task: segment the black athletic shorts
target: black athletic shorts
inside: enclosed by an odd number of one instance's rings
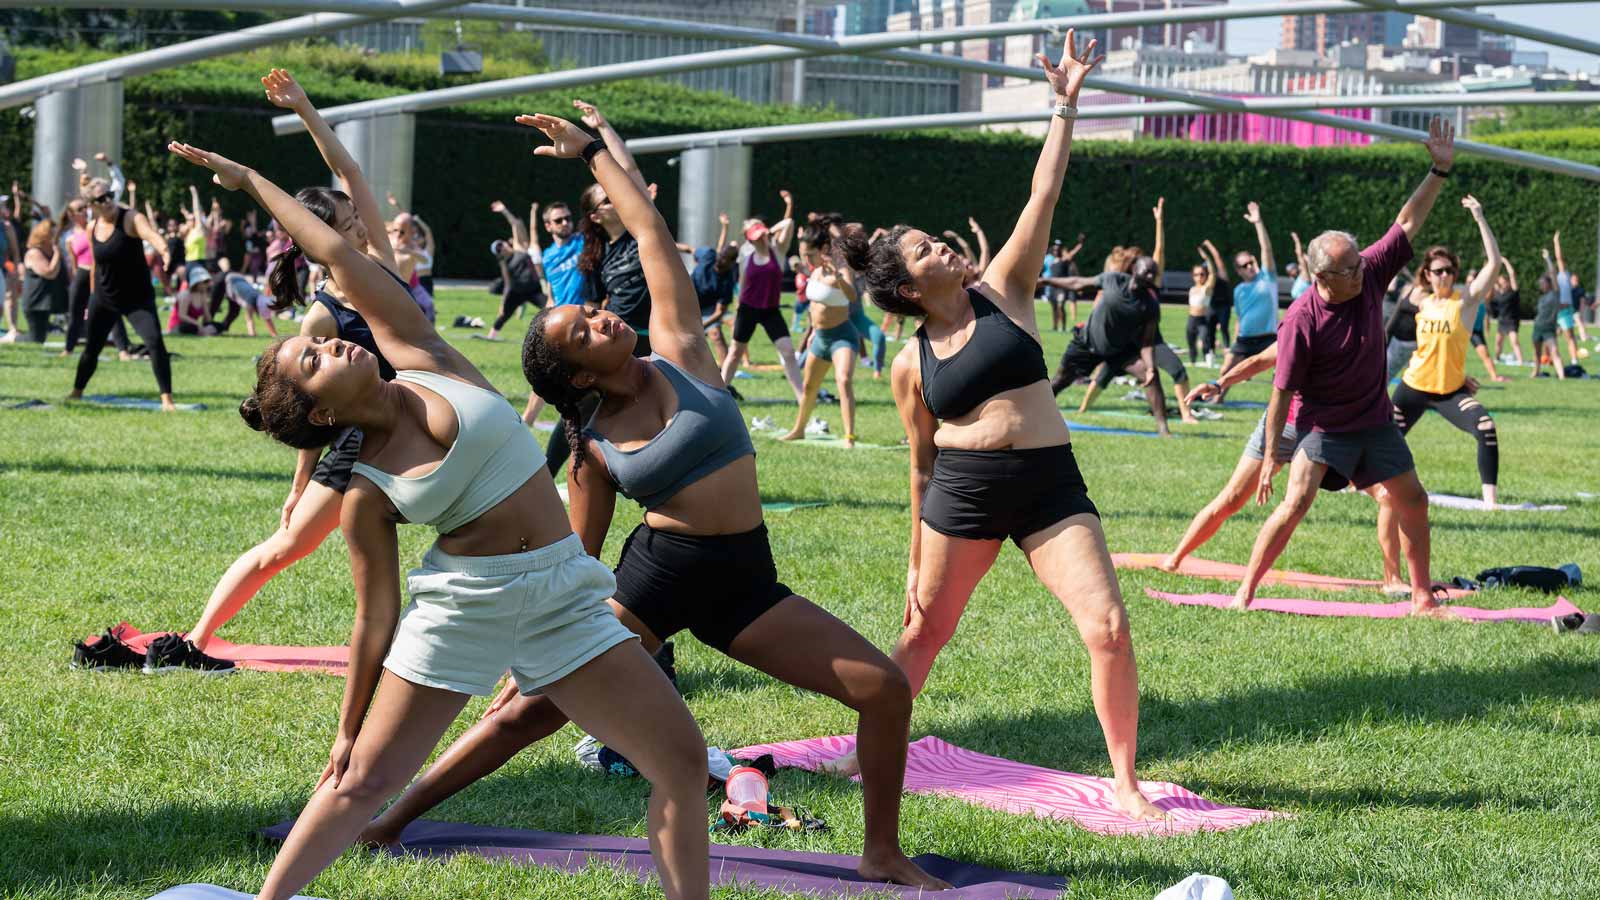
[[[1270,332],[1265,334],[1249,336],[1238,336],[1228,350],[1240,361],[1262,352],[1276,342],[1276,332]]]
[[[1324,465],[1360,490],[1405,474],[1415,469],[1413,458],[1399,426],[1391,423],[1354,432],[1332,433],[1313,431],[1303,436],[1295,453],[1306,455],[1312,462]]]
[[[791,336],[782,307],[754,308],[741,303],[736,310],[732,334],[733,341],[740,343],[748,343],[759,325],[764,329],[769,339],[773,342]]]
[[[1485,333],[1481,330],[1473,330],[1470,335],[1470,345],[1474,347],[1479,347],[1487,345]]]
[[[352,476],[352,469],[359,456],[363,441],[363,433],[359,428],[351,427],[341,432],[321,459],[311,475],[311,480],[339,493],[344,493],[347,489]]]
[[[1076,463],[1070,443],[1051,447],[1017,450],[978,451],[942,449],[937,452],[933,473],[921,504],[921,521],[938,533],[957,538],[1020,541],[1067,518],[1084,512],[1099,517]]]
[[[662,642],[685,629],[709,646],[725,653],[742,631],[794,592],[778,581],[765,524],[739,535],[691,536],[656,530],[642,523],[628,536],[615,571],[617,587],[613,598],[643,623]]]

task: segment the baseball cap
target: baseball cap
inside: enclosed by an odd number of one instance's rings
[[[751,241],[758,240],[768,234],[769,228],[763,223],[757,222],[750,225],[745,231],[745,235],[746,239]]]

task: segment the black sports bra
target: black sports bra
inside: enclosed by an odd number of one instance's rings
[[[1047,379],[1048,375],[1041,345],[978,290],[968,287],[968,297],[974,312],[976,324],[972,336],[961,350],[949,358],[940,360],[933,353],[923,325],[917,332],[923,399],[929,410],[940,420],[959,419],[985,401],[1001,393]]]

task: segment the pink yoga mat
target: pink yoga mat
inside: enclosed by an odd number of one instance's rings
[[[1006,812],[1031,814],[1041,818],[1068,820],[1089,831],[1113,835],[1172,834],[1237,828],[1286,814],[1277,812],[1224,806],[1210,802],[1179,785],[1163,782],[1140,782],[1147,797],[1170,817],[1165,822],[1140,822],[1132,820],[1115,807],[1113,782],[1109,779],[1048,769],[966,750],[931,736],[913,742],[908,748],[905,789],[911,792],[955,797],[974,804]],[[854,736],[837,736],[753,746],[731,751],[736,758],[754,758],[770,752],[779,765],[815,770],[822,764],[854,750]]]
[[[294,671],[312,671],[341,676],[346,674],[349,660],[349,649],[345,646],[310,647],[236,644],[214,637],[205,649],[207,653],[218,658],[235,662],[242,669],[277,672]],[[113,628],[113,632],[137,651],[144,652],[152,640],[167,632],[143,633],[125,622]],[[85,641],[91,644],[99,638],[92,636]]]
[[[1410,616],[1410,600],[1382,603],[1261,598],[1252,601],[1250,609],[1311,616],[1335,617],[1402,618]],[[1555,616],[1582,612],[1564,597],[1559,597],[1551,606],[1543,608],[1486,609],[1451,604],[1447,607],[1462,618],[1473,621],[1522,621],[1544,623]],[[1186,594],[1163,592],[1147,588],[1147,596],[1179,605],[1205,606],[1223,608],[1232,601],[1232,594]]]
[[[1262,583],[1336,592],[1354,589],[1376,589],[1381,587],[1380,581],[1344,578],[1272,569],[1262,578]],[[1211,561],[1190,556],[1184,560],[1176,574],[1236,582],[1243,581],[1247,567],[1237,564]],[[1165,558],[1164,554],[1118,553],[1112,555],[1114,566],[1123,569],[1157,569]],[[1468,596],[1473,592],[1450,587],[1441,583],[1435,587],[1452,600]]]

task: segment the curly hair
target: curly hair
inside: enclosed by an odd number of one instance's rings
[[[562,358],[558,348],[545,336],[545,324],[552,309],[546,309],[535,315],[528,328],[522,350],[522,367],[525,378],[535,393],[557,410],[561,417],[564,434],[571,452],[573,473],[582,466],[585,456],[581,435],[580,403],[595,393],[593,389],[578,388],[571,382],[577,370]]]
[[[834,242],[834,246],[841,252],[846,263],[851,269],[862,274],[873,303],[886,312],[906,316],[921,316],[925,313],[917,303],[902,296],[899,289],[913,283],[900,248],[901,239],[913,228],[909,225],[899,224],[871,243],[861,228],[848,228]]]
[[[280,442],[297,449],[315,449],[325,447],[334,441],[341,429],[335,425],[317,425],[310,420],[310,414],[317,404],[316,398],[298,387],[278,366],[278,353],[286,340],[272,342],[264,351],[257,362],[257,384],[251,395],[240,403],[239,414],[253,430],[265,432]]]

